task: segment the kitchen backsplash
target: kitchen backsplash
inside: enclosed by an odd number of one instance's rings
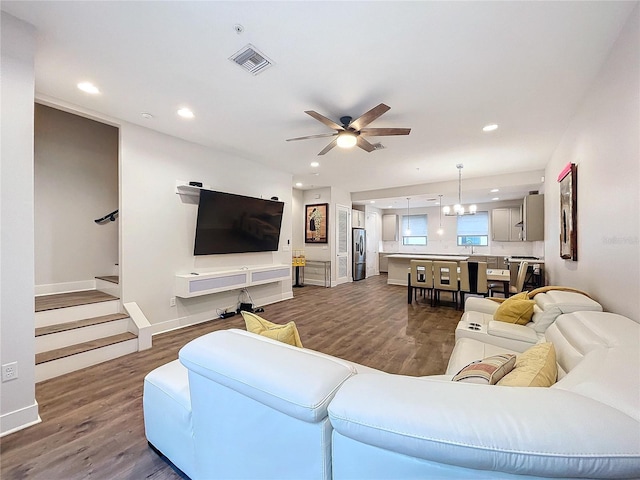
[[[381,252],[390,253],[416,253],[449,254],[471,254],[471,247],[457,246],[455,241],[448,241],[437,238],[435,240],[430,237],[427,246],[422,247],[414,246],[409,247],[401,245],[399,241],[385,241],[381,242]],[[544,257],[544,242],[493,242],[487,247],[478,246],[473,247],[474,253],[501,256],[518,256],[522,255],[531,256]]]

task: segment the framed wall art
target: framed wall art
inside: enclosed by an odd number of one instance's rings
[[[305,205],[305,243],[328,243],[328,203],[322,204]]]
[[[577,246],[577,168],[575,163],[568,163],[557,178],[560,185],[560,257],[568,260],[577,261],[578,257]]]

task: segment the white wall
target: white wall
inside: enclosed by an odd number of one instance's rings
[[[1,124],[0,187],[0,356],[2,365],[11,362],[18,362],[18,378],[0,384],[0,433],[4,434],[39,421],[37,404],[35,398],[35,371],[34,306],[33,147],[34,66],[35,32],[31,26],[3,12],[1,16],[1,114],[3,120]]]
[[[305,221],[303,220],[305,215],[304,204],[304,191],[294,188],[292,191],[292,243],[292,250],[303,250],[305,246],[304,242],[305,228]]]
[[[330,248],[335,229],[333,227],[335,218],[334,212],[331,207],[331,187],[322,188],[307,190],[303,191],[303,198],[302,213],[299,218],[294,218],[293,222],[298,222],[302,225],[303,231],[302,247],[304,250],[306,258],[312,260],[323,260],[321,261],[331,260],[331,250]],[[329,219],[328,228],[328,244],[322,244],[304,243],[304,237],[306,205],[322,204],[329,203],[328,215]]]
[[[42,105],[35,105],[35,120],[34,180],[35,188],[35,281],[37,286],[93,281],[95,276],[114,274],[114,265],[118,262],[118,221],[98,225],[93,221],[118,208],[118,130],[114,127]]]
[[[571,122],[546,169],[545,201],[546,255],[547,274],[552,284],[568,285],[588,291],[608,310],[622,314],[639,321],[640,275],[639,197],[640,133],[639,109],[640,101],[640,48],[639,7],[636,6],[600,73]],[[569,162],[577,163],[578,213],[578,262],[559,259],[559,184],[555,181],[562,168]]]
[[[121,142],[120,159],[121,284],[123,302],[136,301],[157,331],[206,320],[216,317],[216,309],[237,306],[239,290],[187,299],[178,298],[176,307],[170,307],[170,298],[175,296],[174,286],[176,273],[201,272],[255,265],[283,264],[291,265],[291,250],[283,248],[292,241],[292,175],[270,169],[262,165],[124,122],[120,127]],[[176,194],[177,180],[199,181],[215,190],[267,199],[276,196],[285,203],[279,251],[220,255],[193,256],[197,203],[196,198]],[[292,297],[291,285],[288,281],[248,288],[254,302],[258,306]]]

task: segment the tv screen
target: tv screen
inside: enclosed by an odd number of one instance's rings
[[[201,255],[271,251],[278,251],[279,240],[284,203],[282,202],[207,190],[202,189],[200,193],[195,239],[194,255]]]

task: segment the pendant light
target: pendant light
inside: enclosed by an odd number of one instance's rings
[[[439,194],[439,227],[437,231],[437,234],[441,236],[443,235],[444,231],[442,227],[442,194]]]
[[[407,228],[405,232],[405,236],[409,236],[411,235],[410,224],[409,205],[410,199],[408,196],[407,201]]]
[[[463,164],[457,164],[456,166],[458,169],[459,174],[458,187],[458,203],[452,207],[454,208],[452,210],[450,206],[445,206],[442,210],[446,216],[473,215],[476,213],[477,207],[476,205],[470,205],[467,211],[462,204],[461,199],[461,179]]]

